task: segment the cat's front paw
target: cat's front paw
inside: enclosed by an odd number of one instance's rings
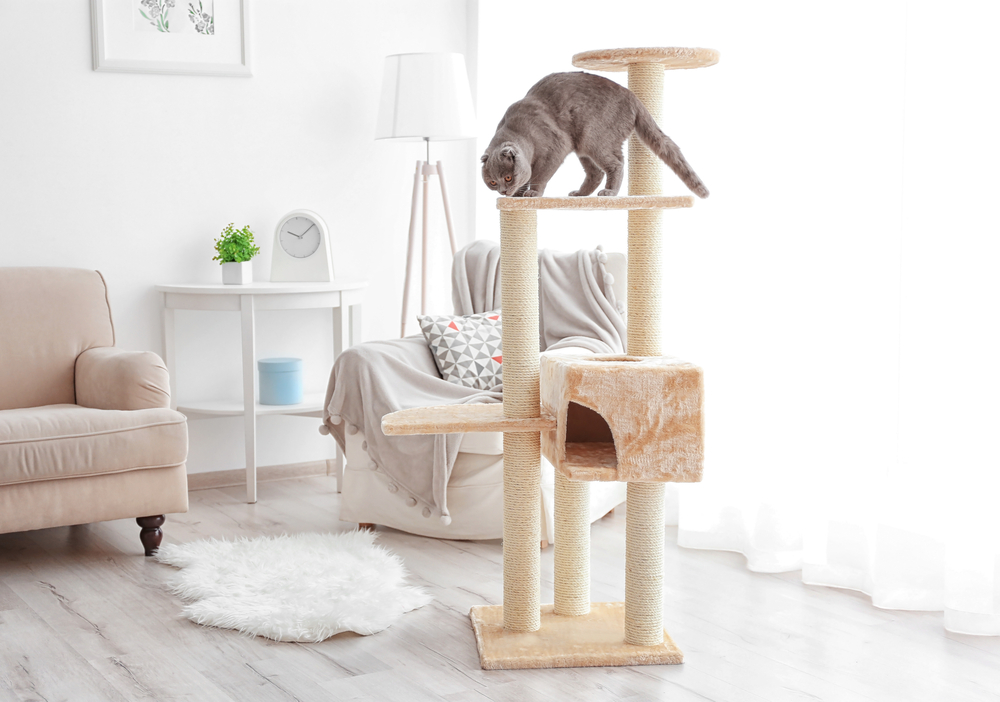
[[[528,189],[523,193],[522,197],[542,197],[542,192],[537,190]]]
[[[618,192],[615,190],[606,189],[602,189],[596,194],[600,197],[617,196]]]
[[[580,197],[587,196],[585,195],[587,194],[580,190],[575,190],[568,193],[569,197]]]

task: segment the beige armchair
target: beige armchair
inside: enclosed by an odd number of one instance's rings
[[[0,268],[0,533],[135,517],[141,529],[140,538],[148,557],[159,547],[165,513],[187,512],[187,430],[185,417],[169,408],[169,382],[165,366],[154,352],[129,352],[114,348],[115,338],[105,282],[100,272],[68,268]]]

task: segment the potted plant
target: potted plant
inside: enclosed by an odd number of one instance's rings
[[[260,250],[254,243],[254,235],[248,225],[236,230],[231,222],[215,241],[215,247],[217,254],[212,260],[218,260],[222,267],[223,283],[240,285],[252,282],[252,267],[251,260]]]

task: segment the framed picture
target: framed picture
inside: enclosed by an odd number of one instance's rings
[[[94,71],[102,71],[250,77],[248,0],[91,0],[93,60]]]

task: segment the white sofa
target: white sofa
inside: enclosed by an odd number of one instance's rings
[[[344,521],[384,525],[407,532],[437,538],[479,540],[502,538],[503,462],[502,433],[469,433],[464,436],[447,488],[447,502],[452,521],[447,527],[440,520],[423,518],[419,510],[399,509],[398,500],[388,499],[388,480],[384,474],[367,469],[370,458],[362,448],[365,436],[359,433],[346,436],[345,464],[341,489],[342,494],[340,519]],[[591,484],[591,521],[599,519],[626,499],[626,483],[595,483]],[[554,542],[553,508],[554,502],[554,470],[550,463],[542,458],[542,541]],[[614,278],[613,288],[617,300],[626,300],[626,257],[620,253],[607,253],[606,269]],[[589,353],[582,349],[564,349],[551,353],[568,354]]]

